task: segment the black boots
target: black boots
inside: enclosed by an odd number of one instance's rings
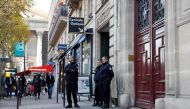
[[[70,104],[65,107],[66,108],[72,108],[72,105]],[[77,104],[75,104],[74,106],[75,108],[79,108],[81,107]]]
[[[81,107],[77,104],[75,104],[76,109],[77,108],[79,108]]]

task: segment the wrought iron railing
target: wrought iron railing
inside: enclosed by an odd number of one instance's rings
[[[52,34],[54,30],[55,32],[55,27],[59,18],[62,16],[66,16],[64,17],[68,16],[68,6],[65,4],[61,6],[57,9],[55,14],[52,19],[51,24],[49,31],[50,32],[49,37],[49,41],[53,38]]]

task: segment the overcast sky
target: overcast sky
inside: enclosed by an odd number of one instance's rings
[[[42,19],[47,20],[48,18],[49,11],[51,3],[52,0],[33,0],[34,4],[31,8],[30,11],[30,12],[32,12],[27,14],[31,17],[30,18],[38,19]],[[23,17],[27,17],[29,16],[25,16]]]
[[[34,8],[37,8],[47,13],[48,15],[49,11],[51,2],[51,0],[34,0]]]

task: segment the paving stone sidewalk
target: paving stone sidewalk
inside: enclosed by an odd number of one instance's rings
[[[62,95],[59,95],[59,100],[58,98],[59,102],[57,104],[56,101],[56,96],[53,97],[53,99],[48,99],[47,95],[42,95],[40,100],[35,100],[34,97],[28,96],[22,98],[22,103],[20,107],[19,105],[19,109],[66,109],[63,106],[63,104]],[[6,98],[0,101],[0,109],[17,109],[16,105],[17,101],[16,97],[11,97],[13,98]],[[101,109],[98,107],[94,107],[92,106],[93,102],[91,101],[87,101],[89,100],[85,97],[80,97],[80,101],[77,103],[80,105],[80,109]],[[118,109],[120,108],[115,108],[111,107],[110,109]],[[77,108],[73,108],[71,109],[75,109]]]

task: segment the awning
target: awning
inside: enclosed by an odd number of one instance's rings
[[[85,40],[88,36],[93,34],[93,28],[88,28],[85,32],[85,34],[83,34],[77,39],[73,42],[71,44],[67,49],[65,52],[64,50],[64,53],[58,58],[61,59],[65,56],[65,54],[78,45]]]
[[[34,72],[48,72],[46,73],[51,72],[53,71],[53,66],[51,65],[43,65],[45,66],[32,67],[28,68],[29,71]]]
[[[79,39],[74,42],[71,46],[70,45],[66,51],[64,51],[64,53],[58,58],[60,59],[64,57],[66,53],[78,45],[83,41],[86,39],[86,34],[82,34],[84,35],[81,35]]]
[[[27,70],[24,71],[16,73],[16,76],[27,75],[31,73],[31,71]]]

